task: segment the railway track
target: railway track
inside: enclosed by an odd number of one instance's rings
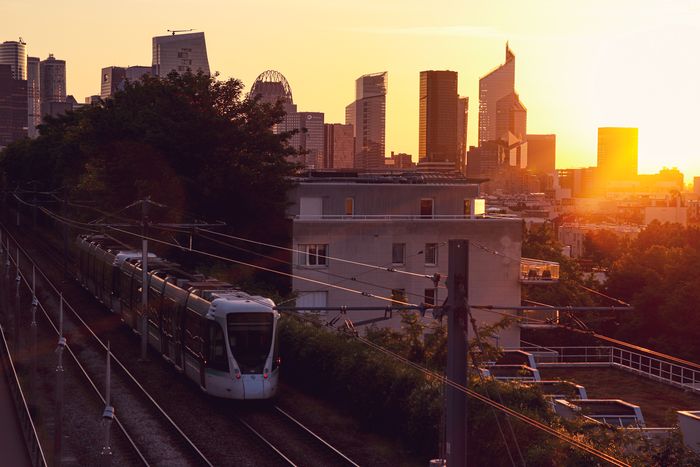
[[[224,415],[230,425],[233,420],[238,422],[239,429],[246,432],[249,439],[254,439],[261,449],[267,452],[266,459],[262,464],[253,453],[251,465],[359,465],[291,415],[280,408],[268,404],[264,406],[246,407],[240,404],[234,409],[230,401],[226,401],[228,407]],[[163,458],[163,449],[158,449],[156,453],[142,452],[143,464],[157,463],[164,465],[247,465],[220,453],[210,459],[203,454],[212,450],[198,447],[156,401],[156,397],[150,395],[143,385],[114,354],[118,346],[114,346],[112,350],[116,365],[128,381],[121,386],[133,385],[152,407],[158,406],[162,425],[161,432],[170,432],[170,438],[163,435],[163,439],[172,441],[165,450],[168,454],[167,459]],[[27,265],[23,273],[26,278],[28,264],[34,264],[38,287],[50,289],[53,294],[60,294],[59,290],[54,283],[64,269],[64,258],[43,241],[35,241],[32,248],[39,249],[43,265],[50,263],[53,270],[54,281],[29,256],[21,244],[18,248]],[[205,402],[211,409],[210,413],[198,413],[197,417],[203,420],[213,420],[212,426],[222,426],[220,406],[224,401],[205,397]],[[80,326],[86,330],[94,344],[106,352],[104,342],[73,307],[65,306],[73,314]],[[16,239],[1,225],[3,237],[15,244]],[[134,449],[138,449],[138,441],[134,440]],[[229,426],[224,431],[236,431]],[[187,390],[196,390],[191,384]],[[73,287],[79,287],[76,282]]]
[[[114,353],[110,352],[112,363],[112,383],[116,406],[131,407],[121,416],[116,416],[115,421],[119,430],[127,440],[142,465],[214,465],[157,402]],[[103,405],[105,400],[99,387],[103,386],[104,377],[99,379],[100,370],[98,361],[104,362],[104,356],[108,350],[107,346],[77,312],[70,303],[64,299],[63,304],[65,334],[74,334],[76,328],[86,331],[92,339],[88,340],[79,340],[79,345],[66,344],[64,348]],[[42,285],[51,289],[55,296],[46,295],[46,290],[42,289],[44,296],[37,301],[37,307],[58,337],[59,333],[59,323],[56,296],[62,296],[61,292],[16,240],[3,226],[4,236],[8,238],[4,253],[16,271],[19,279],[30,293],[35,288],[34,279],[40,278]],[[150,433],[150,441],[145,440],[140,433],[147,429]],[[138,433],[131,433],[127,426],[140,426]],[[11,254],[14,243],[16,255]],[[79,346],[79,351],[73,348]]]

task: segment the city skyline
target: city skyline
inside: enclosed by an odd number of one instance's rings
[[[611,6],[601,2],[572,6],[536,2],[526,7],[504,1],[489,7],[443,1],[437,6],[452,9],[449,16],[439,7],[424,8],[416,2],[386,1],[374,6],[372,18],[365,17],[357,6],[310,3],[282,18],[267,18],[264,29],[254,21],[241,22],[238,28],[230,29],[231,17],[249,17],[257,7],[247,4],[235,7],[219,4],[220,14],[186,8],[186,2],[170,3],[168,15],[154,14],[165,2],[125,2],[109,22],[80,21],[89,4],[78,0],[65,7],[42,2],[43,8],[11,1],[0,8],[0,24],[4,32],[3,40],[25,40],[28,55],[46,58],[50,52],[67,61],[67,92],[79,99],[101,92],[96,78],[102,68],[113,65],[125,66],[150,63],[152,37],[167,34],[166,29],[191,27],[206,34],[211,71],[219,71],[221,80],[232,76],[242,80],[247,91],[261,70],[277,69],[289,79],[300,107],[325,113],[327,122],[344,123],[344,107],[354,99],[354,80],[362,75],[386,69],[392,77],[387,99],[386,152],[407,153],[418,159],[418,95],[419,72],[428,69],[449,69],[459,72],[459,95],[478,102],[478,80],[502,63],[502,48],[507,40],[519,60],[515,86],[528,109],[528,133],[557,135],[557,167],[595,166],[598,127],[639,127],[639,173],[656,172],[664,166],[677,167],[689,178],[700,173],[700,161],[692,146],[667,135],[692,133],[693,109],[700,96],[691,79],[700,68],[700,59],[688,53],[687,45],[698,39],[697,21],[700,11],[690,2],[676,2],[672,8],[657,2],[632,3],[624,0]],[[318,39],[315,52],[300,53],[280,47],[286,37],[301,30]],[[58,32],[57,17],[79,21],[82,27]],[[469,126],[470,145],[478,140],[478,120],[472,117]],[[674,87],[667,86],[668,75],[674,75]]]

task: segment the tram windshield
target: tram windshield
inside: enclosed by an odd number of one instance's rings
[[[273,331],[273,313],[247,313],[231,313],[227,315],[228,334],[231,351],[242,373],[263,373],[265,362],[271,350]]]

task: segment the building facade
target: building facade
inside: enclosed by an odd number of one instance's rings
[[[398,313],[389,315],[383,309],[392,303],[376,297],[390,298],[414,304],[442,304],[446,297],[446,290],[428,278],[440,273],[443,278],[449,269],[448,246],[449,239],[468,239],[474,243],[470,251],[470,271],[469,300],[472,305],[489,304],[507,306],[520,304],[519,264],[522,229],[521,220],[475,217],[471,209],[479,193],[478,185],[468,183],[464,180],[416,173],[409,183],[406,174],[394,177],[356,174],[343,181],[339,176],[332,180],[307,178],[301,179],[291,195],[289,213],[293,226],[294,272],[293,287],[297,294],[296,307],[315,306],[378,306],[379,311],[348,311],[347,316],[357,327],[373,322],[380,326],[399,328],[401,318]],[[519,328],[512,326],[498,332],[497,343],[504,346],[519,346]],[[501,315],[474,309],[475,317],[480,324],[492,324],[502,319]],[[351,291],[325,285],[339,283],[340,278],[348,278],[341,285]],[[429,312],[423,322],[429,325],[432,320]],[[491,251],[498,251],[503,255],[494,255]],[[397,270],[416,274],[402,274]]]
[[[131,82],[138,81],[145,75],[151,75],[152,67],[138,66],[124,67],[110,66],[102,69],[101,74],[101,90],[100,97],[103,99],[111,98],[118,91],[123,89],[127,80]]]
[[[479,80],[479,129],[478,133],[479,145],[487,141],[493,141],[503,136],[498,134],[497,121],[497,116],[498,102],[502,99],[514,93],[515,71],[515,57],[506,43],[505,63],[494,70]]]
[[[334,123],[336,124],[324,124],[324,161],[321,168],[346,169],[353,169],[354,153],[354,131],[352,125]]]
[[[355,143],[355,156],[354,167],[363,170],[379,170],[384,169],[386,124],[386,97],[388,86],[388,72],[381,72],[362,76],[356,80],[356,100],[346,107],[346,124],[352,124],[354,129]]]
[[[556,156],[556,135],[550,134],[548,135],[527,135],[528,151],[527,169],[537,173],[550,174],[555,172]]]
[[[468,131],[468,121],[469,101],[469,97],[459,97],[458,102],[457,123],[458,157],[460,170],[463,174],[465,171],[468,143],[467,137]]]
[[[196,33],[176,34],[153,37],[152,42],[153,47],[152,54],[152,72],[153,76],[163,77],[174,71],[178,73],[184,73],[188,71],[195,73],[200,71],[209,76],[210,71],[206,47],[205,37],[203,32]]]
[[[27,137],[27,118],[28,112],[27,81],[22,79],[15,79],[11,65],[5,64],[0,64],[0,149],[17,140]]]
[[[459,146],[458,115],[459,111],[458,78],[457,72],[451,71],[437,71],[432,70],[420,72],[419,95],[419,162],[452,162],[456,168],[460,166],[459,153]]]
[[[41,123],[42,114],[41,113],[41,94],[40,89],[41,83],[40,76],[40,59],[37,57],[27,57],[27,84],[28,106],[28,137],[33,138],[38,136],[37,126]]]
[[[9,65],[11,68],[12,78],[22,80],[27,80],[27,65],[26,44],[21,39],[18,41],[6,41],[0,44],[0,64]]]
[[[42,109],[45,104],[52,103],[62,103],[66,101],[66,62],[55,58],[53,54],[49,54],[48,59],[40,61],[40,92]],[[42,116],[46,113],[42,111]]]
[[[606,128],[598,128],[598,148],[597,155],[599,175],[603,181],[633,180],[637,177],[638,163],[638,128],[604,127]]]

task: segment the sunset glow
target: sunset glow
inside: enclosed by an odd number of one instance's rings
[[[528,111],[528,133],[557,133],[557,167],[595,166],[597,128],[606,126],[639,127],[639,173],[654,173],[664,166],[680,168],[689,183],[693,175],[700,175],[700,158],[692,141],[696,131],[699,94],[697,82],[700,66],[698,52],[700,8],[692,1],[594,1],[582,3],[545,1],[519,2],[502,0],[485,3],[441,0],[429,3],[403,0],[331,2],[317,0],[291,4],[287,2],[206,2],[206,6],[182,0],[123,1],[99,12],[92,1],[76,0],[61,2],[8,0],[0,5],[0,27],[6,40],[23,37],[29,55],[46,58],[50,52],[67,61],[67,91],[79,101],[99,92],[98,74],[103,66],[151,65],[151,37],[167,33],[166,29],[191,28],[205,32],[211,67],[224,78],[235,77],[244,81],[247,90],[257,75],[268,68],[281,71],[289,81],[299,110],[325,112],[325,122],[344,122],[344,109],[354,98],[354,80],[362,74],[388,70],[386,151],[407,152],[418,158],[418,87],[420,71],[449,69],[459,72],[459,95],[470,96],[469,145],[477,144],[478,79],[502,63],[504,43],[508,40],[517,58],[515,87]]]

